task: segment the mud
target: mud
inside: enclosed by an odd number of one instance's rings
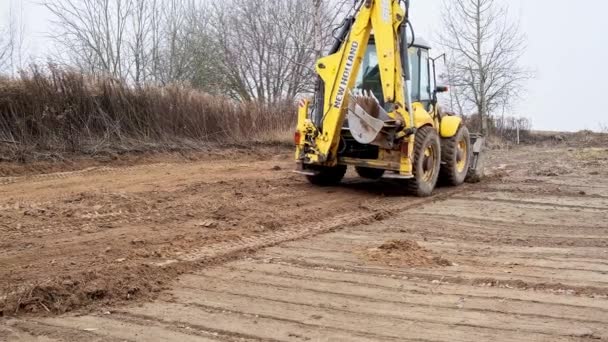
[[[226,152],[227,157],[209,157],[192,160],[173,156],[169,162],[140,164],[141,160],[124,162],[129,166],[89,168],[88,160],[79,170],[48,173],[30,174],[30,169],[23,170],[24,175],[0,178],[0,234],[0,310],[5,316],[20,313],[61,313],[75,309],[152,297],[179,273],[206,265],[208,257],[202,262],[192,255],[214,246],[213,258],[225,254],[222,247],[243,245],[249,239],[295,231],[297,226],[319,224],[353,213],[365,214],[361,221],[372,222],[389,216],[376,201],[377,196],[402,197],[404,191],[394,190],[390,184],[377,185],[352,179],[340,188],[313,188],[304,180],[290,171],[293,167],[290,155],[284,152],[273,154]],[[166,265],[162,271],[150,271],[151,266]]]
[[[450,341],[491,340],[573,341],[608,338],[608,270],[606,260],[608,241],[608,149],[553,146],[549,148],[528,147],[489,154],[490,176],[483,183],[454,188],[439,188],[435,196],[427,199],[408,197],[399,183],[363,181],[350,172],[342,186],[316,189],[291,172],[293,166],[289,151],[265,154],[227,153],[227,157],[181,158],[89,166],[45,169],[44,174],[25,170],[0,179],[0,306],[0,341],[61,340],[141,341],[162,339],[179,341],[288,340],[402,341],[407,340]]]

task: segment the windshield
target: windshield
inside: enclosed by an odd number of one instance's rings
[[[361,70],[357,78],[357,86],[361,86],[366,75],[373,69],[378,67],[378,58],[376,49],[374,44],[370,44],[365,55],[361,66]]]
[[[412,74],[411,93],[413,101],[430,100],[430,87],[428,57],[428,51],[415,47],[409,49],[410,61]],[[381,84],[378,58],[376,48],[374,44],[370,43],[363,60],[356,82],[356,89],[367,90],[371,91],[382,103],[384,97]]]
[[[382,89],[380,81],[379,64],[376,48],[374,44],[370,44],[363,59],[356,82],[356,89],[368,90],[372,91],[379,100],[382,100]]]

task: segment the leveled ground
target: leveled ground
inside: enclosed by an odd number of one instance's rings
[[[304,341],[308,340],[357,341],[488,341],[572,341],[608,338],[608,150],[604,148],[526,148],[491,153],[491,178],[480,184],[441,189],[430,199],[405,198],[397,183],[371,183],[349,177],[343,187],[313,188],[291,172],[289,155],[237,156],[188,161],[171,159],[163,163],[115,167],[96,167],[74,172],[0,179],[0,272],[4,301],[0,300],[5,318],[0,323],[0,340],[90,341]],[[71,314],[55,316],[59,312],[75,309]]]

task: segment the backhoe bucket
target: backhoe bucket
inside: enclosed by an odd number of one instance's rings
[[[378,146],[382,148],[389,149],[393,148],[393,143],[397,128],[396,122],[390,118],[386,112],[380,105],[377,99],[370,92],[366,95],[359,95],[351,94],[348,112],[348,126],[353,137],[358,143]]]

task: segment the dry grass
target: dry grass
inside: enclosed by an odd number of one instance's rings
[[[37,153],[81,153],[94,154],[99,151],[120,150],[196,148],[202,144],[217,143],[232,145],[242,145],[252,143],[289,143],[292,130],[295,125],[295,108],[292,101],[271,106],[253,102],[238,102],[227,98],[214,96],[181,86],[135,88],[110,78],[94,78],[50,65],[45,68],[33,67],[16,79],[0,78],[0,159],[22,159]]]

